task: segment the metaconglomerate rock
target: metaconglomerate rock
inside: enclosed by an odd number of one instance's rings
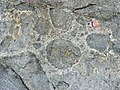
[[[0,90],[120,90],[120,29],[120,0],[0,0]]]

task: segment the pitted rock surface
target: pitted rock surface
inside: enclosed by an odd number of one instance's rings
[[[52,8],[50,10],[50,14],[52,22],[55,28],[61,28],[69,30],[73,19],[73,16],[71,14],[64,11],[60,9],[56,9]]]

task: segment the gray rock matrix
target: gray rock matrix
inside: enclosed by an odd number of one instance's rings
[[[0,90],[120,90],[120,0],[0,0]]]

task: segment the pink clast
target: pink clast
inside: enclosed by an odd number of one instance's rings
[[[98,28],[100,26],[100,22],[98,20],[94,19],[92,21],[92,27],[94,28]]]

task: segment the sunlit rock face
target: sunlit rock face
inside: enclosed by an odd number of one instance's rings
[[[90,90],[120,90],[120,28],[120,0],[0,0],[0,90]]]

